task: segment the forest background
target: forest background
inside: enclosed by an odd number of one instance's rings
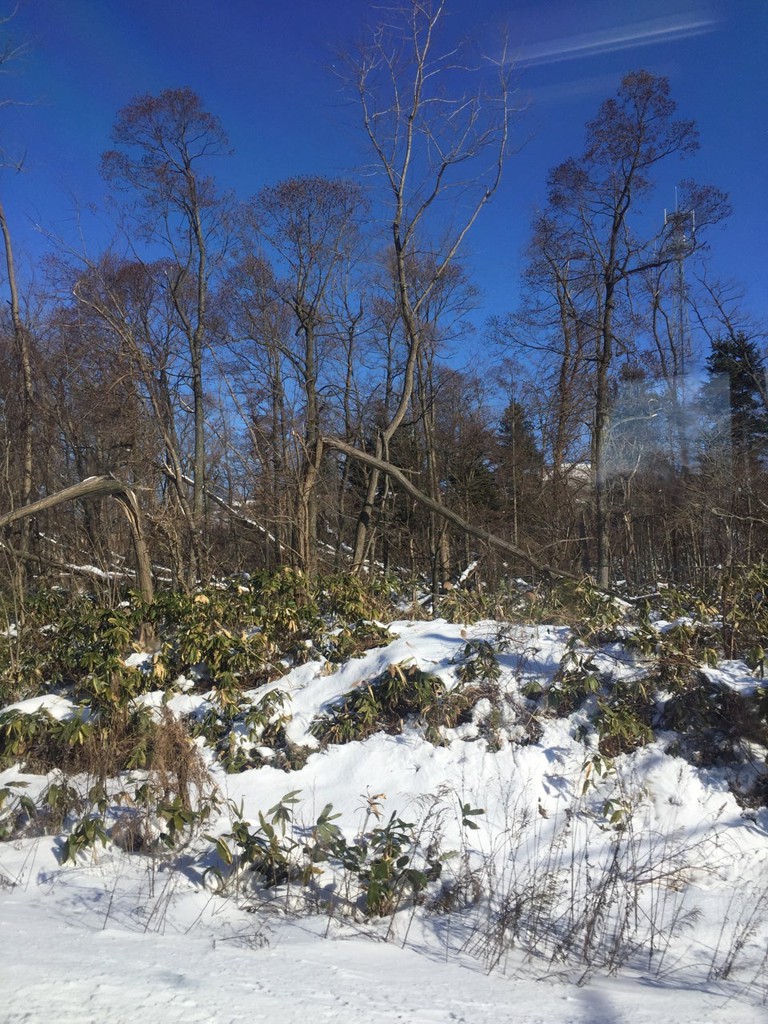
[[[475,33],[456,4],[410,2],[393,10],[353,4],[360,24],[314,54],[338,97],[339,126],[355,132],[354,158],[340,175],[312,171],[314,123],[291,134],[303,153],[298,173],[263,183],[249,198],[229,187],[227,110],[214,111],[194,89],[178,82],[144,93],[138,72],[102,141],[98,191],[72,199],[70,222],[35,220],[43,244],[28,244],[17,262],[13,205],[0,207],[7,287],[0,372],[5,579],[20,601],[33,580],[70,576],[112,590],[133,583],[146,592],[159,582],[189,588],[209,579],[280,566],[398,572],[427,580],[434,596],[467,579],[492,583],[516,574],[592,576],[604,587],[643,587],[661,578],[704,585],[712,574],[761,560],[765,542],[768,409],[758,272],[751,259],[723,260],[729,182],[695,181],[685,167],[706,168],[692,109],[677,110],[670,77],[654,69],[606,76],[574,152],[559,152],[544,180],[520,184],[525,160],[526,74],[563,59],[569,47],[519,46],[513,25]],[[528,195],[527,241],[506,308],[496,283],[490,307],[475,273],[472,242],[490,220],[497,238],[505,226],[495,213],[509,188]],[[20,36],[25,10],[4,22],[4,70],[23,72],[14,78],[4,154],[9,195],[34,148],[23,64],[37,59]],[[696,17],[647,20],[633,38],[673,41],[709,32],[717,18],[700,8]],[[620,33],[572,45],[626,59]],[[744,271],[754,289],[748,297],[733,277]]]

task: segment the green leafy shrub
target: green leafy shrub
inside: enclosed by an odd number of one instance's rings
[[[663,704],[660,723],[663,728],[670,729],[680,734],[681,752],[695,763],[707,766],[732,763],[741,759],[751,760],[750,743],[768,747],[768,721],[765,702],[760,690],[754,696],[744,696],[711,680],[702,671],[688,685],[672,693]]]
[[[202,736],[213,750],[228,772],[239,772],[268,763],[290,769],[301,766],[303,748],[299,749],[289,743],[284,727],[291,716],[284,711],[290,701],[290,694],[278,688],[267,691],[257,702],[241,701],[237,703],[214,704],[199,718],[190,719],[189,726],[193,736]],[[268,747],[275,756],[266,758],[260,751]]]
[[[407,720],[421,722],[427,738],[434,742],[441,742],[440,728],[455,726],[472,705],[472,695],[459,686],[450,692],[439,677],[423,671],[413,664],[393,664],[377,679],[363,684],[346,695],[312,723],[310,732],[325,743],[344,743],[363,739],[380,731],[398,735]]]
[[[24,781],[8,782],[8,784],[0,788],[0,840],[12,839],[24,832],[26,825],[37,817],[38,809],[35,803],[24,791],[27,785]]]
[[[402,820],[395,811],[385,823],[363,832],[350,842],[336,823],[340,816],[334,813],[331,803],[325,806],[310,829],[295,830],[294,813],[299,791],[291,791],[265,813],[259,812],[256,826],[243,819],[241,809],[232,807],[235,820],[231,831],[217,838],[209,836],[226,871],[214,869],[223,891],[230,879],[240,877],[244,868],[255,874],[259,885],[270,888],[294,883],[310,890],[323,874],[323,866],[343,873],[342,891],[351,891],[361,911],[368,917],[390,916],[407,900],[418,900],[431,882],[439,878],[447,855],[440,852],[433,835],[425,850],[422,846],[422,831],[416,824]],[[474,818],[485,812],[462,803],[461,809],[463,826],[472,829],[479,828]]]
[[[749,661],[754,669],[764,670],[765,656],[764,647],[768,633],[768,566],[761,564],[735,568],[724,573],[720,582],[719,603],[723,650],[727,658],[741,657]]]
[[[0,695],[16,699],[34,696],[51,686],[78,687],[89,674],[102,679],[124,670],[123,657],[130,650],[139,628],[140,609],[129,601],[115,608],[100,607],[83,595],[66,595],[56,590],[34,595],[29,599],[24,625],[17,630],[17,635],[3,637],[0,641]]]
[[[518,616],[509,616],[510,620],[520,617],[527,622],[566,625],[585,643],[600,644],[622,638],[625,627],[631,623],[633,616],[631,606],[616,597],[597,588],[588,577],[581,580],[561,580],[545,579],[535,586],[517,591],[519,602]]]
[[[396,636],[388,629],[375,623],[365,620],[361,620],[354,624],[342,626],[337,632],[327,635],[318,645],[320,651],[331,663],[342,663],[371,649],[389,644]]]
[[[348,623],[352,621],[362,622],[390,617],[393,611],[392,590],[389,580],[385,577],[362,578],[348,573],[337,573],[319,577],[315,586],[319,611],[326,620]]]
[[[557,613],[552,606],[558,602],[553,600],[554,588],[548,583],[528,584],[518,579],[503,577],[491,585],[474,575],[470,583],[453,587],[449,586],[445,594],[441,595],[435,613],[453,623],[470,623],[491,619],[501,622],[512,622],[551,621],[563,610],[559,604]]]
[[[62,863],[70,862],[75,863],[79,854],[85,850],[94,849],[99,842],[104,848],[109,840],[105,830],[103,821],[99,816],[87,815],[77,825],[64,842],[62,853]]]
[[[497,655],[507,644],[505,640],[499,640],[496,644],[484,639],[470,639],[464,646],[459,656],[460,662],[457,675],[460,681],[465,684],[479,680],[495,683],[500,679],[501,671]]]
[[[226,686],[232,693],[270,683],[284,674],[287,666],[301,664],[314,657],[326,656],[335,662],[392,639],[392,635],[369,620],[386,605],[380,590],[349,575],[326,576],[313,579],[298,570],[286,567],[275,572],[262,572],[226,586],[205,588],[194,594],[160,594],[146,614],[163,644],[154,662],[163,678],[172,678],[192,669],[204,685]],[[341,624],[336,640],[331,635],[338,620]]]
[[[577,637],[572,637],[569,641],[558,669],[550,685],[546,687],[537,681],[529,682],[523,689],[524,695],[532,699],[541,700],[546,708],[552,710],[556,715],[564,717],[573,713],[588,697],[599,693],[604,684],[594,660],[594,653],[581,647]]]
[[[441,596],[435,610],[438,615],[453,623],[474,623],[492,617],[499,609],[502,595],[490,593],[485,587],[477,586],[472,588],[454,587]]]
[[[654,707],[654,699],[646,684],[641,682],[620,682],[615,685],[608,696],[598,698],[595,722],[599,739],[598,749],[602,756],[612,758],[624,753],[629,753],[653,740],[653,731],[651,725]]]
[[[389,916],[397,910],[405,898],[417,898],[441,874],[443,857],[433,854],[427,856],[423,863],[417,863],[420,854],[416,824],[405,821],[393,813],[385,825],[373,829],[350,844],[340,843],[336,851],[344,868],[359,880],[363,896],[363,908],[367,917]]]
[[[237,875],[244,867],[258,875],[261,884],[267,887],[274,887],[299,878],[307,885],[312,872],[307,873],[307,866],[298,855],[302,850],[302,844],[286,833],[293,819],[293,806],[298,803],[298,791],[291,791],[265,813],[258,812],[258,823],[255,827],[242,817],[242,810],[230,805],[235,819],[231,831],[217,838],[208,836],[214,844],[220,859],[231,873]],[[221,887],[225,888],[225,879],[222,872],[217,871]]]

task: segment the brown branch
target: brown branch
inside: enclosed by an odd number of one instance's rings
[[[768,518],[746,515],[741,515],[714,507],[711,507],[711,514],[718,518],[725,519],[729,519],[741,522],[746,522],[764,526],[768,526]]]
[[[137,570],[139,590],[146,604],[152,604],[154,593],[150,560],[142,525],[140,511],[135,494],[131,488],[111,475],[90,477],[78,483],[4,515],[0,516],[0,528],[73,500],[98,498],[114,496],[125,512],[129,522],[137,560]]]
[[[336,438],[324,437],[322,440],[325,447],[337,450],[387,475],[414,499],[464,532],[507,554],[521,559],[540,572],[566,579],[578,581],[580,578],[566,571],[552,568],[527,551],[482,528],[470,524],[449,508],[420,491],[401,470],[389,463],[352,446]]]

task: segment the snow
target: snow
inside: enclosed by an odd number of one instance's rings
[[[756,694],[759,687],[763,684],[761,680],[757,680],[752,672],[743,661],[721,661],[716,668],[702,668],[703,673],[707,678],[720,687],[732,690],[742,696],[752,696]]]
[[[45,694],[14,703],[3,708],[2,713],[15,712],[20,714],[33,715],[43,712],[60,721],[70,718],[77,713],[77,707],[68,699],[55,694]]]
[[[411,1024],[495,1024],[513,1020],[518,1024],[690,1024],[758,1024],[765,1009],[716,986],[692,988],[672,976],[659,984],[629,973],[617,978],[597,977],[581,988],[556,977],[543,980],[498,972],[488,975],[468,957],[447,959],[415,941],[379,942],[342,929],[327,938],[324,920],[290,921],[239,916],[229,907],[214,911],[190,892],[183,879],[151,898],[146,879],[133,879],[133,890],[121,866],[108,860],[85,869],[69,869],[66,878],[38,853],[35,884],[0,894],[0,928],[6,939],[0,964],[4,1022],[132,1022],[140,1019],[206,1024],[251,1020],[290,1024],[327,1020],[343,1024],[407,1022]]]
[[[596,752],[579,732],[580,718],[545,718],[540,736],[529,742],[512,742],[513,730],[491,743],[480,706],[469,723],[443,733],[444,745],[428,744],[416,727],[323,749],[308,731],[311,722],[341,696],[405,661],[439,676],[449,688],[456,685],[456,663],[469,639],[495,639],[501,626],[493,621],[466,627],[438,621],[392,623],[392,641],[336,668],[321,660],[294,667],[281,679],[250,694],[255,700],[273,688],[289,693],[287,734],[292,743],[311,748],[303,766],[289,773],[268,765],[231,775],[211,760],[220,806],[210,821],[180,849],[149,856],[125,853],[112,842],[80,854],[76,864],[61,864],[62,838],[33,834],[0,844],[0,977],[3,1022],[130,1022],[143,1018],[172,1022],[301,1022],[520,1024],[754,1024],[767,1019],[765,970],[768,951],[768,809],[740,807],[729,788],[724,769],[699,767],[678,756],[665,736],[616,760],[614,770],[588,777],[585,767]],[[205,868],[214,865],[211,840],[231,832],[235,807],[250,822],[296,790],[293,826],[301,835],[329,802],[349,840],[396,814],[457,855],[445,862],[441,885],[476,883],[486,894],[464,910],[433,914],[407,904],[393,917],[369,921],[320,901],[302,904],[298,890],[256,890],[246,875],[219,894]],[[614,879],[609,915],[626,904],[653,951],[605,941],[592,962],[554,955],[551,930],[525,949],[519,942],[499,943],[499,907],[525,897],[530,935],[543,914],[583,929],[574,895],[580,885],[595,897],[601,877]],[[506,627],[499,688],[521,707],[526,682],[550,683],[570,635],[564,627]],[[754,692],[755,679],[741,663],[727,662],[707,671],[710,680],[745,695]],[[0,788],[39,794],[50,781],[17,765],[0,773]],[[142,697],[148,705],[185,715],[206,707],[206,694]],[[49,696],[13,705],[15,710],[65,717],[76,709],[62,697]],[[637,666],[610,648],[598,654],[600,670],[622,679],[637,672]],[[471,830],[461,823],[465,807],[484,810]]]
[[[346,1024],[390,1024],[399,1020],[411,1024],[496,1024],[513,1020],[522,1024],[704,1024],[758,1024],[761,1011],[719,991],[704,992],[675,985],[653,986],[634,978],[598,979],[582,989],[551,978],[545,982],[485,974],[474,964],[441,959],[399,944],[374,942],[351,935],[324,938],[316,923],[291,924],[277,921],[264,930],[245,922],[239,930],[220,926],[217,938],[201,926],[190,933],[131,929],[111,924],[99,902],[87,907],[67,906],[63,895],[50,894],[41,900],[5,896],[0,904],[2,934],[14,936],[13,949],[4,955],[0,971],[6,1024],[54,1019],[61,1024],[147,1020],[193,1024],[226,1024],[248,1020],[292,1024],[326,1020]]]

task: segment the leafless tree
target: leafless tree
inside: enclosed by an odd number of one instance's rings
[[[624,76],[615,97],[605,101],[587,128],[584,154],[561,163],[548,175],[547,244],[555,247],[558,280],[570,324],[587,339],[593,391],[591,423],[596,576],[602,587],[607,587],[610,578],[609,493],[605,465],[615,356],[633,350],[636,328],[631,299],[631,284],[636,277],[673,262],[677,256],[673,229],[646,234],[630,214],[637,213],[654,190],[653,172],[663,160],[692,153],[699,144],[694,122],[675,119],[675,107],[667,79],[640,70]],[[711,222],[726,212],[725,196],[713,189],[709,190],[706,221]]]
[[[250,501],[251,514],[256,516],[263,532],[265,564],[280,565],[290,554],[290,527],[294,505],[292,498],[296,475],[289,439],[296,423],[287,385],[290,367],[284,353],[293,349],[293,321],[290,310],[280,298],[273,268],[265,258],[254,253],[251,239],[246,251],[228,271],[222,289],[222,310],[227,326],[226,356],[222,369],[239,424],[242,471],[240,479],[240,499]]]
[[[251,205],[257,235],[275,256],[279,275],[275,279],[276,297],[290,309],[296,330],[284,340],[299,338],[300,343],[287,345],[278,340],[282,357],[289,362],[303,399],[303,428],[301,462],[295,519],[296,537],[294,546],[301,567],[312,569],[317,553],[317,487],[321,458],[321,376],[332,349],[354,338],[354,327],[361,314],[350,305],[350,270],[360,260],[365,199],[360,187],[348,181],[311,177],[294,178],[262,190]]]
[[[145,462],[144,473],[147,479],[156,464],[171,488],[161,490],[159,503],[168,505],[165,511],[155,510],[157,524],[167,538],[178,582],[195,582],[202,570],[202,551],[198,521],[189,497],[188,475],[185,470],[187,444],[184,437],[184,361],[182,357],[186,340],[175,315],[177,301],[165,286],[165,263],[153,264],[124,260],[107,253],[98,261],[77,270],[69,290],[74,297],[81,330],[90,326],[93,336],[105,335],[117,352],[118,365],[124,360],[129,368],[123,386],[128,394],[135,393],[143,405],[145,418],[157,435],[159,449],[156,461]]]
[[[399,396],[375,441],[376,458],[387,458],[391,440],[404,421],[412,396],[417,365],[424,338],[424,308],[455,260],[476,219],[498,189],[507,152],[510,115],[509,68],[504,50],[494,62],[474,61],[461,44],[449,40],[444,30],[445,0],[408,0],[376,28],[370,42],[345,60],[347,79],[359,101],[363,126],[383,182],[396,286],[398,313],[404,328],[406,354]],[[353,563],[362,566],[380,474],[373,463],[356,533]],[[434,256],[431,275],[427,278],[415,278],[412,272],[426,253]]]
[[[31,327],[24,320],[11,231],[4,204],[0,199],[0,231],[2,235],[5,270],[8,288],[11,334],[14,350],[13,359],[16,369],[19,396],[18,409],[20,414],[15,433],[18,439],[19,455],[19,478],[17,487],[8,480],[8,498],[13,502],[28,503],[32,496],[34,476],[34,435],[33,422],[35,393],[33,369],[33,348]],[[8,27],[16,13],[15,9],[11,14],[0,19],[0,69],[5,71],[27,52],[27,44],[15,44],[8,34]],[[29,524],[26,519],[20,523],[17,570],[19,577],[17,591],[21,597],[24,588],[25,562],[29,547]],[[4,144],[0,149],[0,167],[18,172],[21,168],[21,162],[13,157]],[[13,100],[4,96],[0,101],[0,107],[8,106]]]
[[[218,119],[204,109],[200,98],[187,87],[138,96],[119,112],[112,135],[116,148],[102,155],[102,171],[108,183],[132,196],[132,211],[144,240],[165,248],[166,262],[152,264],[157,268],[162,267],[166,286],[187,345],[194,437],[191,509],[196,531],[201,534],[204,524],[206,464],[204,360],[209,338],[209,310],[211,279],[227,246],[229,199],[220,195],[207,169],[211,161],[229,154],[227,135]]]

